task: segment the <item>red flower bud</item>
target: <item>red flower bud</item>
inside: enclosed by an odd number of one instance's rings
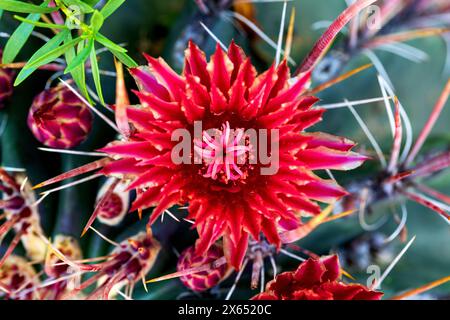
[[[223,264],[216,268],[212,268],[206,271],[198,272],[193,271],[191,274],[181,276],[180,279],[185,286],[194,291],[200,292],[212,288],[222,281],[225,280],[230,273],[230,268],[228,264]],[[217,245],[213,245],[202,255],[196,254],[194,245],[183,251],[179,258],[177,266],[178,272],[199,267],[206,266],[210,264],[224,256],[223,248]]]
[[[28,119],[28,125],[36,139],[48,147],[69,149],[78,145],[85,140],[92,127],[93,116],[90,110],[76,95],[63,85],[58,86],[42,92],[35,98],[29,112]]]

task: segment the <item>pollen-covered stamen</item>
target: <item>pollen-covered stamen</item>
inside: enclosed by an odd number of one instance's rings
[[[205,170],[201,170],[202,176],[216,180],[220,180],[226,183],[231,180],[233,181],[246,177],[246,172],[240,167],[247,164],[251,147],[245,136],[244,129],[240,128],[232,130],[228,121],[222,125],[222,130],[215,129],[214,134],[210,135],[207,131],[203,131],[202,140],[194,139],[194,148],[196,156],[200,156]]]

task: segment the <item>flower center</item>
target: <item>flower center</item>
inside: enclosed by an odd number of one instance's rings
[[[243,129],[230,129],[229,121],[223,124],[221,129],[212,129],[203,131],[202,140],[194,139],[194,147],[196,163],[203,163],[203,168],[199,171],[204,177],[228,183],[228,181],[235,181],[246,177],[246,169],[244,168],[247,164],[251,147]]]

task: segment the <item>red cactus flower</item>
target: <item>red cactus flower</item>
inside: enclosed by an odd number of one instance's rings
[[[383,293],[371,290],[364,286],[359,284],[346,284],[340,281],[341,272],[338,257],[336,255],[320,259],[309,259],[301,264],[295,272],[285,272],[279,275],[273,280],[266,285],[266,291],[251,298],[254,300],[377,300],[381,299]]]
[[[318,98],[303,95],[310,78],[309,72],[292,79],[285,61],[259,75],[238,46],[232,43],[227,54],[218,47],[208,64],[203,52],[191,42],[187,51],[184,72],[179,76],[162,60],[147,56],[149,69],[143,67],[130,70],[140,89],[136,93],[141,101],[141,106],[127,108],[128,119],[136,131],[127,141],[114,143],[102,149],[117,160],[106,165],[102,172],[106,175],[120,176],[132,181],[130,188],[137,188],[138,195],[131,210],[142,209],[156,206],[150,218],[150,225],[169,207],[176,204],[189,204],[189,218],[194,221],[200,236],[196,246],[198,256],[204,254],[213,243],[223,236],[225,253],[233,267],[239,268],[246,250],[249,236],[258,240],[262,233],[273,244],[280,245],[277,229],[283,226],[298,227],[300,214],[317,214],[321,209],[314,200],[328,202],[344,195],[345,191],[334,183],[314,175],[312,170],[327,169],[347,170],[359,166],[366,158],[349,151],[354,145],[351,141],[321,133],[303,133],[305,129],[320,121],[324,110],[312,107]],[[279,131],[279,155],[279,169],[274,175],[262,175],[261,170],[265,165],[251,163],[251,150],[258,147],[244,133],[251,129],[268,131],[273,143],[272,132]],[[199,138],[191,140],[194,151],[188,155],[188,163],[175,164],[171,156],[177,142],[172,141],[174,131],[181,128],[194,133],[195,121],[201,121],[203,130]],[[222,145],[225,150],[224,161],[215,161],[216,151]],[[210,130],[219,139],[215,143],[210,134]],[[203,161],[196,161],[198,154],[203,154]],[[238,143],[240,139],[246,141],[242,146]],[[231,128],[235,135],[231,138]]]
[[[196,254],[203,255],[212,244],[223,237],[224,253],[229,263],[239,270],[247,248],[249,237],[259,242],[262,235],[271,243],[278,247],[282,244],[278,232],[295,228],[300,224],[300,215],[317,214],[321,209],[315,201],[331,202],[347,193],[332,181],[320,179],[312,170],[328,169],[347,170],[358,166],[367,158],[349,151],[355,145],[346,139],[321,133],[305,133],[304,130],[320,121],[323,110],[313,107],[318,98],[305,95],[311,72],[339,32],[357,13],[377,0],[359,0],[344,10],[319,39],[292,79],[286,61],[259,75],[241,49],[232,42],[226,54],[218,47],[208,64],[203,52],[191,42],[186,52],[184,72],[179,76],[163,60],[147,57],[150,66],[130,70],[140,89],[136,93],[142,105],[126,107],[123,101],[116,106],[117,129],[123,133],[124,141],[113,142],[101,150],[110,156],[80,167],[39,184],[36,188],[46,186],[103,167],[102,173],[131,183],[129,189],[137,190],[137,198],[132,206],[132,211],[155,207],[149,221],[151,225],[169,206],[188,203],[189,216],[200,234],[196,246]],[[185,138],[181,132],[195,136],[186,143],[192,147],[189,153],[173,140]],[[266,141],[252,139],[251,130],[259,132],[266,130]],[[255,162],[254,150],[265,149],[267,158]],[[104,201],[100,202],[84,230],[86,232],[97,216]],[[277,168],[268,176],[266,169]],[[197,130],[196,123],[201,123],[203,129]],[[272,143],[280,148],[272,150]]]
[[[45,145],[51,147],[68,149],[77,146],[86,139],[92,127],[93,116],[91,111],[85,104],[81,102],[77,96],[63,85],[59,85],[55,87],[44,91],[35,98],[29,112],[28,119],[28,125],[36,139]]]
[[[230,269],[227,264],[223,264],[216,268],[212,268],[206,271],[198,272],[181,276],[180,279],[184,285],[194,291],[200,292],[212,288],[225,279],[230,273]],[[195,247],[190,247],[181,253],[178,261],[177,268],[178,272],[202,266],[209,265],[224,256],[222,247],[216,245],[212,245],[205,254],[201,256],[196,254]]]
[[[14,73],[11,69],[1,68],[0,69],[0,109],[3,109],[5,106],[5,104],[13,94],[13,81]],[[0,61],[2,58],[2,51],[0,48]]]

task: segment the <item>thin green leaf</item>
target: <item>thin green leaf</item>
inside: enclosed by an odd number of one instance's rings
[[[92,102],[89,96],[86,84],[85,72],[85,68],[84,64],[79,66],[72,70],[71,75],[77,86],[86,99],[92,104]],[[75,58],[78,53],[78,55],[84,50],[84,41],[80,41],[77,46],[77,51],[75,51],[75,48],[70,48],[65,54],[67,64],[71,64]],[[69,33],[65,40],[66,43],[71,41],[73,36]]]
[[[91,64],[91,68],[95,86],[96,88],[97,94],[99,98],[102,105],[106,105],[105,104],[102,91],[100,75],[97,59],[97,56],[95,51],[95,47],[93,46],[91,50],[90,58]]]
[[[138,64],[129,56],[125,53],[116,51],[117,50],[112,50],[110,49],[116,58],[129,68],[139,67],[138,66]]]
[[[65,25],[49,23],[45,23],[37,21],[30,20],[22,17],[20,16],[14,15],[14,18],[20,21],[31,24],[37,27],[40,27],[54,29],[67,29],[67,27]]]
[[[0,9],[2,9],[8,11],[22,13],[37,13],[41,14],[46,13],[50,13],[58,10],[58,8],[56,7],[45,7],[32,4],[20,1],[10,0],[0,0]]]
[[[83,0],[83,2],[88,4],[89,6],[93,7],[97,6],[95,5],[100,1],[98,0]]]
[[[1,19],[3,15],[3,11],[1,8],[0,10],[0,19]]]
[[[54,36],[54,37],[39,49],[35,52],[29,60],[28,63],[32,63],[38,59],[44,54],[58,47],[63,41],[65,37],[69,34],[69,30],[63,30],[63,31]],[[26,68],[28,69],[23,68],[18,75],[15,81],[14,85],[16,86],[23,82],[27,78],[36,70],[39,68],[34,66],[33,68]]]
[[[100,11],[104,18],[105,19],[115,12],[125,1],[126,0],[109,0],[102,9],[101,11]]]
[[[70,48],[74,46],[82,40],[83,39],[79,37],[79,38],[74,39],[52,50],[47,52],[40,57],[34,61],[30,63],[29,61],[23,69],[27,69],[35,67],[39,67],[43,65],[47,64],[53,61],[62,55]]]
[[[95,37],[96,40],[107,48],[115,51],[124,53],[128,51],[124,48],[116,44],[101,34],[99,33],[97,33]]]
[[[84,13],[91,13],[94,11],[93,7],[85,2],[78,0],[65,0],[63,1],[68,7],[73,6],[77,6],[83,14]]]
[[[79,66],[84,66],[84,63],[88,58],[90,54],[94,42],[91,38],[91,40],[89,40],[88,45],[82,50],[76,56],[68,65],[64,72],[67,73],[71,72],[71,71]]]
[[[90,25],[94,33],[98,32],[102,26],[104,21],[104,17],[103,16],[99,11],[95,10],[92,16],[90,21]]]
[[[31,34],[34,28],[34,26],[30,24],[26,23],[21,23],[17,29],[13,33],[6,44],[4,50],[2,59],[4,64],[12,63],[15,59],[27,41]],[[38,21],[40,18],[40,14],[29,14],[26,18],[31,21]],[[47,7],[49,1],[47,0],[40,6]]]

